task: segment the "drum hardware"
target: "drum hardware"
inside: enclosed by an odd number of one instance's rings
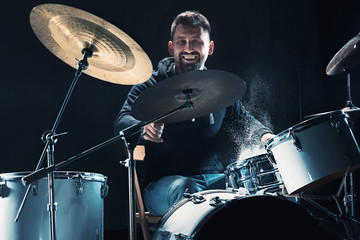
[[[339,187],[335,195],[328,196],[324,196],[314,195],[303,193],[299,193],[297,197],[307,202],[324,213],[329,217],[336,221],[336,223],[340,223],[342,224],[347,235],[348,239],[358,239],[354,237],[359,236],[360,232],[355,232],[357,231],[353,224],[360,224],[360,223],[356,218],[354,211],[354,206],[355,204],[354,199],[354,195],[352,187],[354,181],[350,174],[350,166],[343,177]],[[315,201],[315,200],[326,201],[335,203],[338,211],[338,213],[336,213],[326,207]],[[350,176],[349,180],[350,192],[348,192],[347,187],[347,177]]]
[[[101,192],[101,198],[103,199],[108,195],[109,187],[106,183],[107,178],[106,180],[105,178],[105,184],[101,185],[100,194]]]
[[[100,190],[107,188],[107,178],[100,174],[79,172],[55,172],[55,193],[58,206],[56,213],[56,234],[58,239],[103,239],[103,232],[104,196]],[[0,230],[2,239],[7,239],[20,240],[25,239],[29,240],[50,239],[50,230],[48,226],[48,217],[49,213],[45,207],[48,201],[47,178],[43,178],[33,183],[27,200],[26,205],[18,222],[12,221],[22,197],[26,191],[20,179],[31,172],[20,172],[18,173],[6,173],[0,174],[0,182],[4,182],[4,195],[0,197]],[[81,180],[83,189],[81,196],[76,195],[77,190],[75,185]]]
[[[217,206],[223,205],[230,201],[229,199],[223,199],[218,196],[214,196],[216,197],[212,197],[209,201],[209,205],[215,207],[219,207]]]
[[[296,149],[296,151],[300,152],[302,149],[301,145],[298,139],[295,135],[293,131],[292,130],[291,128],[289,132],[289,133],[291,137],[291,141],[294,146]]]
[[[255,156],[239,161],[233,163],[227,166],[225,171],[226,179],[226,189],[230,188],[237,189],[243,193],[245,189],[249,195],[254,194],[260,191],[264,190],[268,190],[274,188],[279,188],[283,184],[282,180],[275,163],[269,160],[268,154],[260,154],[262,155]]]
[[[351,119],[355,114],[357,119],[359,117],[360,109],[353,104],[351,97],[351,75],[348,71],[360,64],[360,49],[358,45],[360,40],[360,33],[358,33],[339,50],[333,57],[328,64],[326,68],[326,74],[330,76],[336,75],[342,73],[346,73],[347,89],[347,100],[344,108],[340,109],[349,115]],[[326,112],[324,113],[319,113],[306,116],[308,118],[319,116],[330,113]]]
[[[153,237],[154,240],[164,240],[177,239],[181,240],[204,239],[211,239],[215,238],[224,239],[267,239],[273,235],[280,239],[288,239],[292,237],[278,235],[274,230],[281,225],[287,223],[287,228],[292,226],[291,232],[296,234],[297,239],[306,239],[314,237],[310,239],[329,239],[317,234],[318,230],[313,224],[311,215],[297,204],[280,197],[265,195],[260,196],[252,195],[253,196],[241,195],[233,190],[218,190],[208,190],[196,193],[198,195],[202,195],[205,200],[199,204],[192,203],[191,198],[185,198],[172,206],[155,227]]]
[[[80,49],[83,54],[83,60],[78,62],[77,74],[73,82],[78,78],[83,69],[82,65],[91,65],[85,73],[91,76],[110,82],[122,84],[139,84],[150,78],[152,71],[151,61],[139,46],[127,35],[106,21],[84,11],[74,8],[58,4],[43,4],[34,8],[30,15],[30,21],[32,28],[39,39],[51,52],[68,64],[73,67],[73,59],[79,56]],[[22,178],[23,185],[28,185],[47,174],[51,176],[55,170],[72,162],[102,147],[121,139],[129,151],[129,158],[127,163],[129,170],[129,203],[130,239],[135,239],[135,197],[133,183],[135,166],[133,156],[133,145],[129,139],[140,133],[142,127],[152,122],[160,121],[164,122],[179,121],[195,118],[221,109],[236,102],[244,94],[246,86],[244,81],[233,74],[222,71],[209,70],[207,71],[196,71],[185,73],[163,81],[144,91],[136,100],[133,107],[133,115],[142,122],[134,125],[120,132],[120,134],[81,153],[57,164],[53,163],[44,168],[40,169],[40,162],[34,172]],[[72,84],[51,132],[55,134],[60,118],[75,84]],[[53,151],[48,150],[48,156],[53,156]],[[54,186],[49,177],[50,186]],[[46,155],[44,150],[41,159]],[[48,145],[43,149],[48,149]],[[181,111],[187,109],[190,111]],[[91,56],[91,60],[87,61]]]
[[[56,131],[66,107],[68,104],[70,97],[81,74],[83,70],[87,70],[88,66],[87,58],[92,56],[92,53],[87,49],[82,49],[83,56],[82,60],[78,61],[78,68],[75,74],[75,76],[68,91],[53,125],[52,129],[44,132],[42,139],[45,144],[44,149],[39,160],[35,171],[39,169],[45,157],[45,151],[47,154],[47,163],[48,167],[52,167],[55,163],[54,156],[55,147],[54,146],[60,136],[67,134],[68,133],[64,133],[56,134]],[[47,173],[48,175],[49,200],[48,209],[50,213],[50,235],[52,240],[56,240],[56,226],[55,219],[56,206],[54,192],[54,176],[53,171]],[[28,189],[25,194],[21,205],[20,206],[17,216],[15,217],[15,221],[18,221],[23,208],[30,190],[30,186],[28,186]]]
[[[52,129],[43,134],[46,138],[44,149],[34,173],[38,171],[47,152],[48,164],[47,170],[48,178],[49,200],[51,239],[56,240],[55,225],[55,218],[56,204],[54,198],[54,172],[56,168],[54,161],[54,145],[61,134],[56,134],[56,130],[78,79],[83,71],[87,70],[86,74],[109,82],[123,84],[132,84],[141,83],[145,81],[151,76],[152,70],[151,62],[140,46],[127,35],[119,29],[104,20],[84,11],[63,5],[57,4],[43,4],[33,8],[30,14],[30,24],[35,34],[38,38],[52,53],[71,66],[77,69],[73,80],[58,114]],[[30,190],[29,185],[17,215],[14,221],[18,221],[20,215]],[[89,64],[88,59],[93,57],[91,63],[92,67],[88,69]],[[28,180],[28,184],[23,177],[23,184],[27,185],[33,182]],[[73,63],[75,58],[77,62],[76,68]],[[82,54],[82,60],[78,60],[80,53]]]
[[[75,193],[76,191],[76,196],[78,197],[82,195],[83,193],[83,184],[80,178],[79,181],[75,183],[76,190]]]
[[[37,180],[43,177],[50,172],[53,172],[60,168],[65,166],[93,152],[110,144],[119,140],[122,140],[129,153],[128,159],[127,160],[120,162],[128,168],[129,176],[129,212],[132,212],[129,214],[130,228],[130,239],[135,239],[136,229],[135,206],[136,206],[134,178],[135,162],[133,158],[133,152],[136,145],[132,143],[133,138],[139,135],[142,129],[142,127],[150,123],[160,121],[179,111],[182,111],[188,109],[188,107],[193,107],[190,98],[186,96],[186,102],[179,107],[175,109],[168,113],[162,115],[147,122],[141,122],[137,124],[131,126],[121,131],[118,135],[76,155],[72,157],[57,164],[52,165],[45,168],[40,169],[22,178],[23,185],[28,185]],[[186,95],[190,95],[187,92]],[[195,81],[195,78],[192,79]]]
[[[193,194],[189,193],[186,190],[183,195],[184,198],[190,199],[193,203],[198,204],[203,202],[207,200],[202,196],[198,194],[194,193]]]
[[[0,182],[0,195],[1,197],[5,197],[4,195],[6,184],[5,186],[5,182]]]
[[[271,152],[276,162],[280,173],[286,187],[290,195],[309,190],[325,183],[331,181],[344,175],[347,169],[351,166],[351,172],[360,167],[360,151],[348,123],[348,116],[342,111],[336,111],[313,118],[300,123],[282,132],[269,141],[267,147],[267,152]],[[292,143],[292,139],[289,132],[293,131],[301,145],[302,151],[297,151],[297,149]]]
[[[235,75],[227,72],[216,70],[207,70],[205,71],[193,71],[184,73],[164,80],[143,91],[134,102],[132,110],[132,115],[138,120],[143,121],[120,131],[120,136],[129,154],[125,164],[128,168],[129,176],[129,205],[130,225],[134,232],[136,224],[135,220],[135,207],[136,203],[135,196],[135,187],[134,180],[135,162],[133,158],[133,152],[136,144],[131,143],[131,138],[138,135],[144,126],[153,122],[161,122],[165,123],[188,120],[214,112],[237,101],[245,93],[245,82]],[[227,95],[220,100],[219,96],[222,96],[225,91]],[[209,85],[217,87],[210,88]],[[208,89],[215,89],[215,92]]]

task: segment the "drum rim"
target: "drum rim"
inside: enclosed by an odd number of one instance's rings
[[[242,160],[237,160],[232,163],[231,162],[228,166],[227,164],[227,170],[231,167],[241,166],[242,167],[249,161],[256,159],[268,159],[267,155],[268,155],[267,153],[263,153],[263,154],[256,155],[248,158],[240,159]],[[243,162],[245,164],[239,164],[239,162]]]
[[[171,206],[169,210],[164,214],[156,225],[155,228],[158,230],[162,230],[162,227],[165,222],[172,216],[174,212],[183,206],[183,205],[192,200],[189,198],[184,198],[172,206]],[[201,196],[209,194],[218,193],[232,193],[241,197],[245,196],[246,195],[241,195],[234,189],[211,189],[198,192],[197,192],[190,195],[196,194],[200,194]]]
[[[286,204],[292,208],[302,209],[303,213],[307,213],[305,209],[301,208],[301,206],[293,202],[288,200],[281,196],[278,196],[265,194],[263,195],[239,195],[239,197],[232,199],[226,203],[218,206],[213,208],[215,209],[203,217],[201,221],[195,226],[193,232],[190,233],[190,235],[186,235],[180,232],[172,232],[162,226],[167,222],[169,218],[173,213],[181,208],[185,204],[187,199],[183,199],[172,207],[179,206],[166,212],[164,216],[160,220],[155,227],[155,238],[158,234],[163,235],[161,234],[173,235],[183,237],[187,239],[195,239],[195,237],[210,219],[224,208],[229,207],[230,205],[239,201],[251,201],[251,199],[259,199],[262,201],[275,201],[279,203],[286,202]],[[214,189],[212,190],[205,190],[196,193],[202,195],[217,193],[222,192],[227,192],[231,193],[232,192],[237,193],[230,189]],[[182,204],[178,203],[182,202]]]
[[[337,110],[337,111],[327,113],[323,115],[314,117],[301,122],[293,126],[282,131],[274,137],[267,142],[266,147],[267,151],[272,150],[270,149],[274,147],[277,145],[282,141],[289,138],[290,132],[296,133],[306,129],[319,123],[322,123],[326,119],[343,117],[346,118],[348,117],[346,113],[345,112],[341,110]]]
[[[54,171],[54,175],[55,179],[78,179],[80,174],[81,178],[81,179],[91,181],[106,182],[107,178],[107,177],[99,173],[88,172],[78,171]],[[29,171],[24,171],[22,172],[18,172],[0,173],[0,180],[8,180],[6,181],[15,180],[21,178],[33,172]],[[42,179],[47,179],[47,177],[43,177]]]

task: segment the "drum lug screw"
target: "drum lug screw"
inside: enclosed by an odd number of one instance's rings
[[[303,149],[302,148],[300,142],[296,136],[295,137],[294,132],[291,131],[290,134],[292,143],[295,147],[298,153],[299,152]]]
[[[109,187],[106,185],[106,183],[102,185],[101,188],[101,198],[104,199],[108,194]]]
[[[338,136],[340,132],[339,128],[340,124],[338,121],[332,121],[331,124],[332,127],[335,128],[336,132],[337,137]]]
[[[78,197],[82,195],[83,193],[83,185],[80,178],[79,182],[76,183],[76,196]]]
[[[4,195],[5,189],[4,191],[6,184],[5,186],[5,182],[0,182],[0,195],[1,197],[5,197]]]
[[[38,182],[37,181],[33,183],[32,184],[32,190],[33,196],[37,196],[38,194]]]

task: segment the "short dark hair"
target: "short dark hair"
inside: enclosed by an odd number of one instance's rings
[[[171,28],[171,40],[173,40],[173,36],[177,26],[180,24],[186,26],[199,26],[209,33],[209,37],[210,35],[211,29],[209,21],[207,20],[205,16],[196,11],[186,11],[184,12],[183,12],[178,15],[177,16],[172,23]]]

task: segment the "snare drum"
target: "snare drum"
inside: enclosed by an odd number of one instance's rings
[[[298,124],[280,133],[268,142],[267,150],[270,156],[272,155],[277,164],[280,173],[287,190],[291,194],[309,190],[335,179],[345,174],[347,170],[352,171],[360,166],[360,154],[359,149],[348,123],[347,115],[342,111],[336,111],[317,117],[313,118]]]
[[[54,172],[54,183],[55,189],[54,196],[57,204],[56,217],[56,235],[58,240],[103,239],[103,200],[107,193],[106,177],[100,174],[80,172]],[[27,188],[21,182],[21,178],[31,172],[21,172],[19,173],[8,173],[0,174],[0,227],[1,239],[23,240],[24,239],[31,240],[50,239],[50,231],[49,212],[47,211],[48,197],[48,187],[47,178],[40,179],[31,185],[31,190],[25,203],[21,214],[17,222],[13,222],[16,216]]]
[[[321,231],[317,227],[312,217],[302,208],[298,205],[288,200],[278,197],[267,195],[263,195],[259,196],[255,195],[248,196],[240,195],[234,191],[230,190],[208,190],[202,192],[191,194],[170,208],[168,212],[161,218],[155,229],[152,240],[181,240],[202,239],[206,240],[211,239],[266,239],[270,238],[283,239],[290,239],[294,238],[299,239],[326,239],[320,235]],[[281,231],[282,228],[287,231]]]
[[[226,171],[225,171],[227,187],[234,188],[234,189],[245,188],[252,194],[253,194],[261,190],[281,185],[282,183],[281,177],[275,164],[269,161],[266,153],[261,155],[255,156],[244,160],[240,160],[228,165]]]

